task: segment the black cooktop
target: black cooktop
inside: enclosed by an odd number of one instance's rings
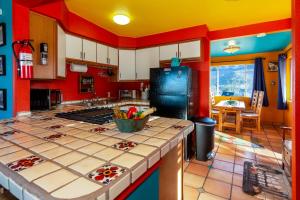
[[[109,123],[109,122],[113,121],[113,110],[109,108],[93,108],[89,109],[79,110],[69,112],[59,113],[54,116],[58,117],[63,118],[71,120],[81,121],[90,123],[99,124]]]

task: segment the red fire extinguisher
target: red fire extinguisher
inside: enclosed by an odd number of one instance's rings
[[[33,78],[33,53],[34,49],[32,45],[30,40],[21,40],[13,42],[12,46],[14,54],[17,64],[18,70],[18,74],[21,79],[29,79]]]

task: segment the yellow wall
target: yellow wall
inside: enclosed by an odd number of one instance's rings
[[[255,61],[253,60],[248,61],[240,62],[242,61],[232,62],[223,62],[222,64],[222,61],[242,60],[253,59],[257,57],[264,57],[265,59],[263,63],[264,67],[264,72],[269,102],[269,106],[267,107],[263,107],[262,112],[262,122],[267,123],[273,123],[280,124],[284,123],[285,115],[286,111],[278,110],[277,107],[278,74],[277,72],[268,72],[267,68],[270,61],[277,61],[278,59],[278,54],[282,52],[270,52],[266,53],[253,54],[234,56],[220,57],[212,58],[212,66],[221,65],[237,64],[246,63],[252,63]],[[250,99],[248,98],[243,97],[239,97],[237,98],[245,100],[246,105],[250,106],[249,105]],[[216,97],[216,102],[221,101],[219,100],[224,99],[227,97]],[[275,81],[275,85],[272,85],[272,81]]]
[[[287,52],[287,64],[286,68],[287,86],[287,104],[288,108],[285,112],[284,110],[284,124],[287,126],[292,126],[292,98],[290,94],[291,94],[291,61],[292,57],[291,46],[290,44],[284,51],[285,52]]]

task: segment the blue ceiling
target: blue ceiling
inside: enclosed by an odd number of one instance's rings
[[[266,52],[278,51],[282,50],[291,43],[291,33],[290,31],[286,31],[284,32],[280,32],[268,34],[264,37],[256,37],[256,35],[252,36],[243,37],[235,38],[231,38],[223,40],[219,40],[213,41],[211,43],[211,57],[217,57],[230,56],[239,55],[250,54]],[[240,46],[240,50],[233,54],[229,54],[224,52],[223,50],[227,45],[228,41],[233,39],[235,40],[237,45]]]

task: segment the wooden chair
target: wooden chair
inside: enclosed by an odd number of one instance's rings
[[[244,129],[253,130],[261,131],[261,112],[263,104],[264,94],[264,92],[263,91],[259,91],[256,108],[255,107],[255,112],[251,113],[246,113],[246,112],[241,114],[242,125]],[[254,121],[256,125],[256,127],[255,128],[249,127],[245,127],[244,124],[245,124],[244,121]]]
[[[223,128],[228,128],[230,128],[235,129],[237,124],[236,114],[236,110],[233,110],[229,108],[227,109],[223,108],[225,109],[220,110],[220,113],[223,113],[221,114],[219,114],[219,123],[223,124],[221,125],[223,126],[219,126],[219,128],[219,129],[222,129],[218,131],[223,131],[223,130]],[[223,127],[221,128],[220,127],[221,127]]]
[[[255,112],[257,105],[258,98],[259,94],[259,92],[260,91],[254,90],[252,99],[251,100],[251,106],[249,110],[246,110],[242,112],[249,113],[255,113]]]
[[[210,94],[210,98],[211,108],[210,117],[214,119],[218,122],[219,112],[219,110],[216,110],[214,107],[215,103],[216,105],[214,94],[212,91]]]
[[[291,184],[291,180],[292,162],[292,148],[291,133],[292,129],[291,127],[287,127],[283,126],[279,128],[283,129],[282,130],[282,168],[284,171],[287,177],[290,184]]]

